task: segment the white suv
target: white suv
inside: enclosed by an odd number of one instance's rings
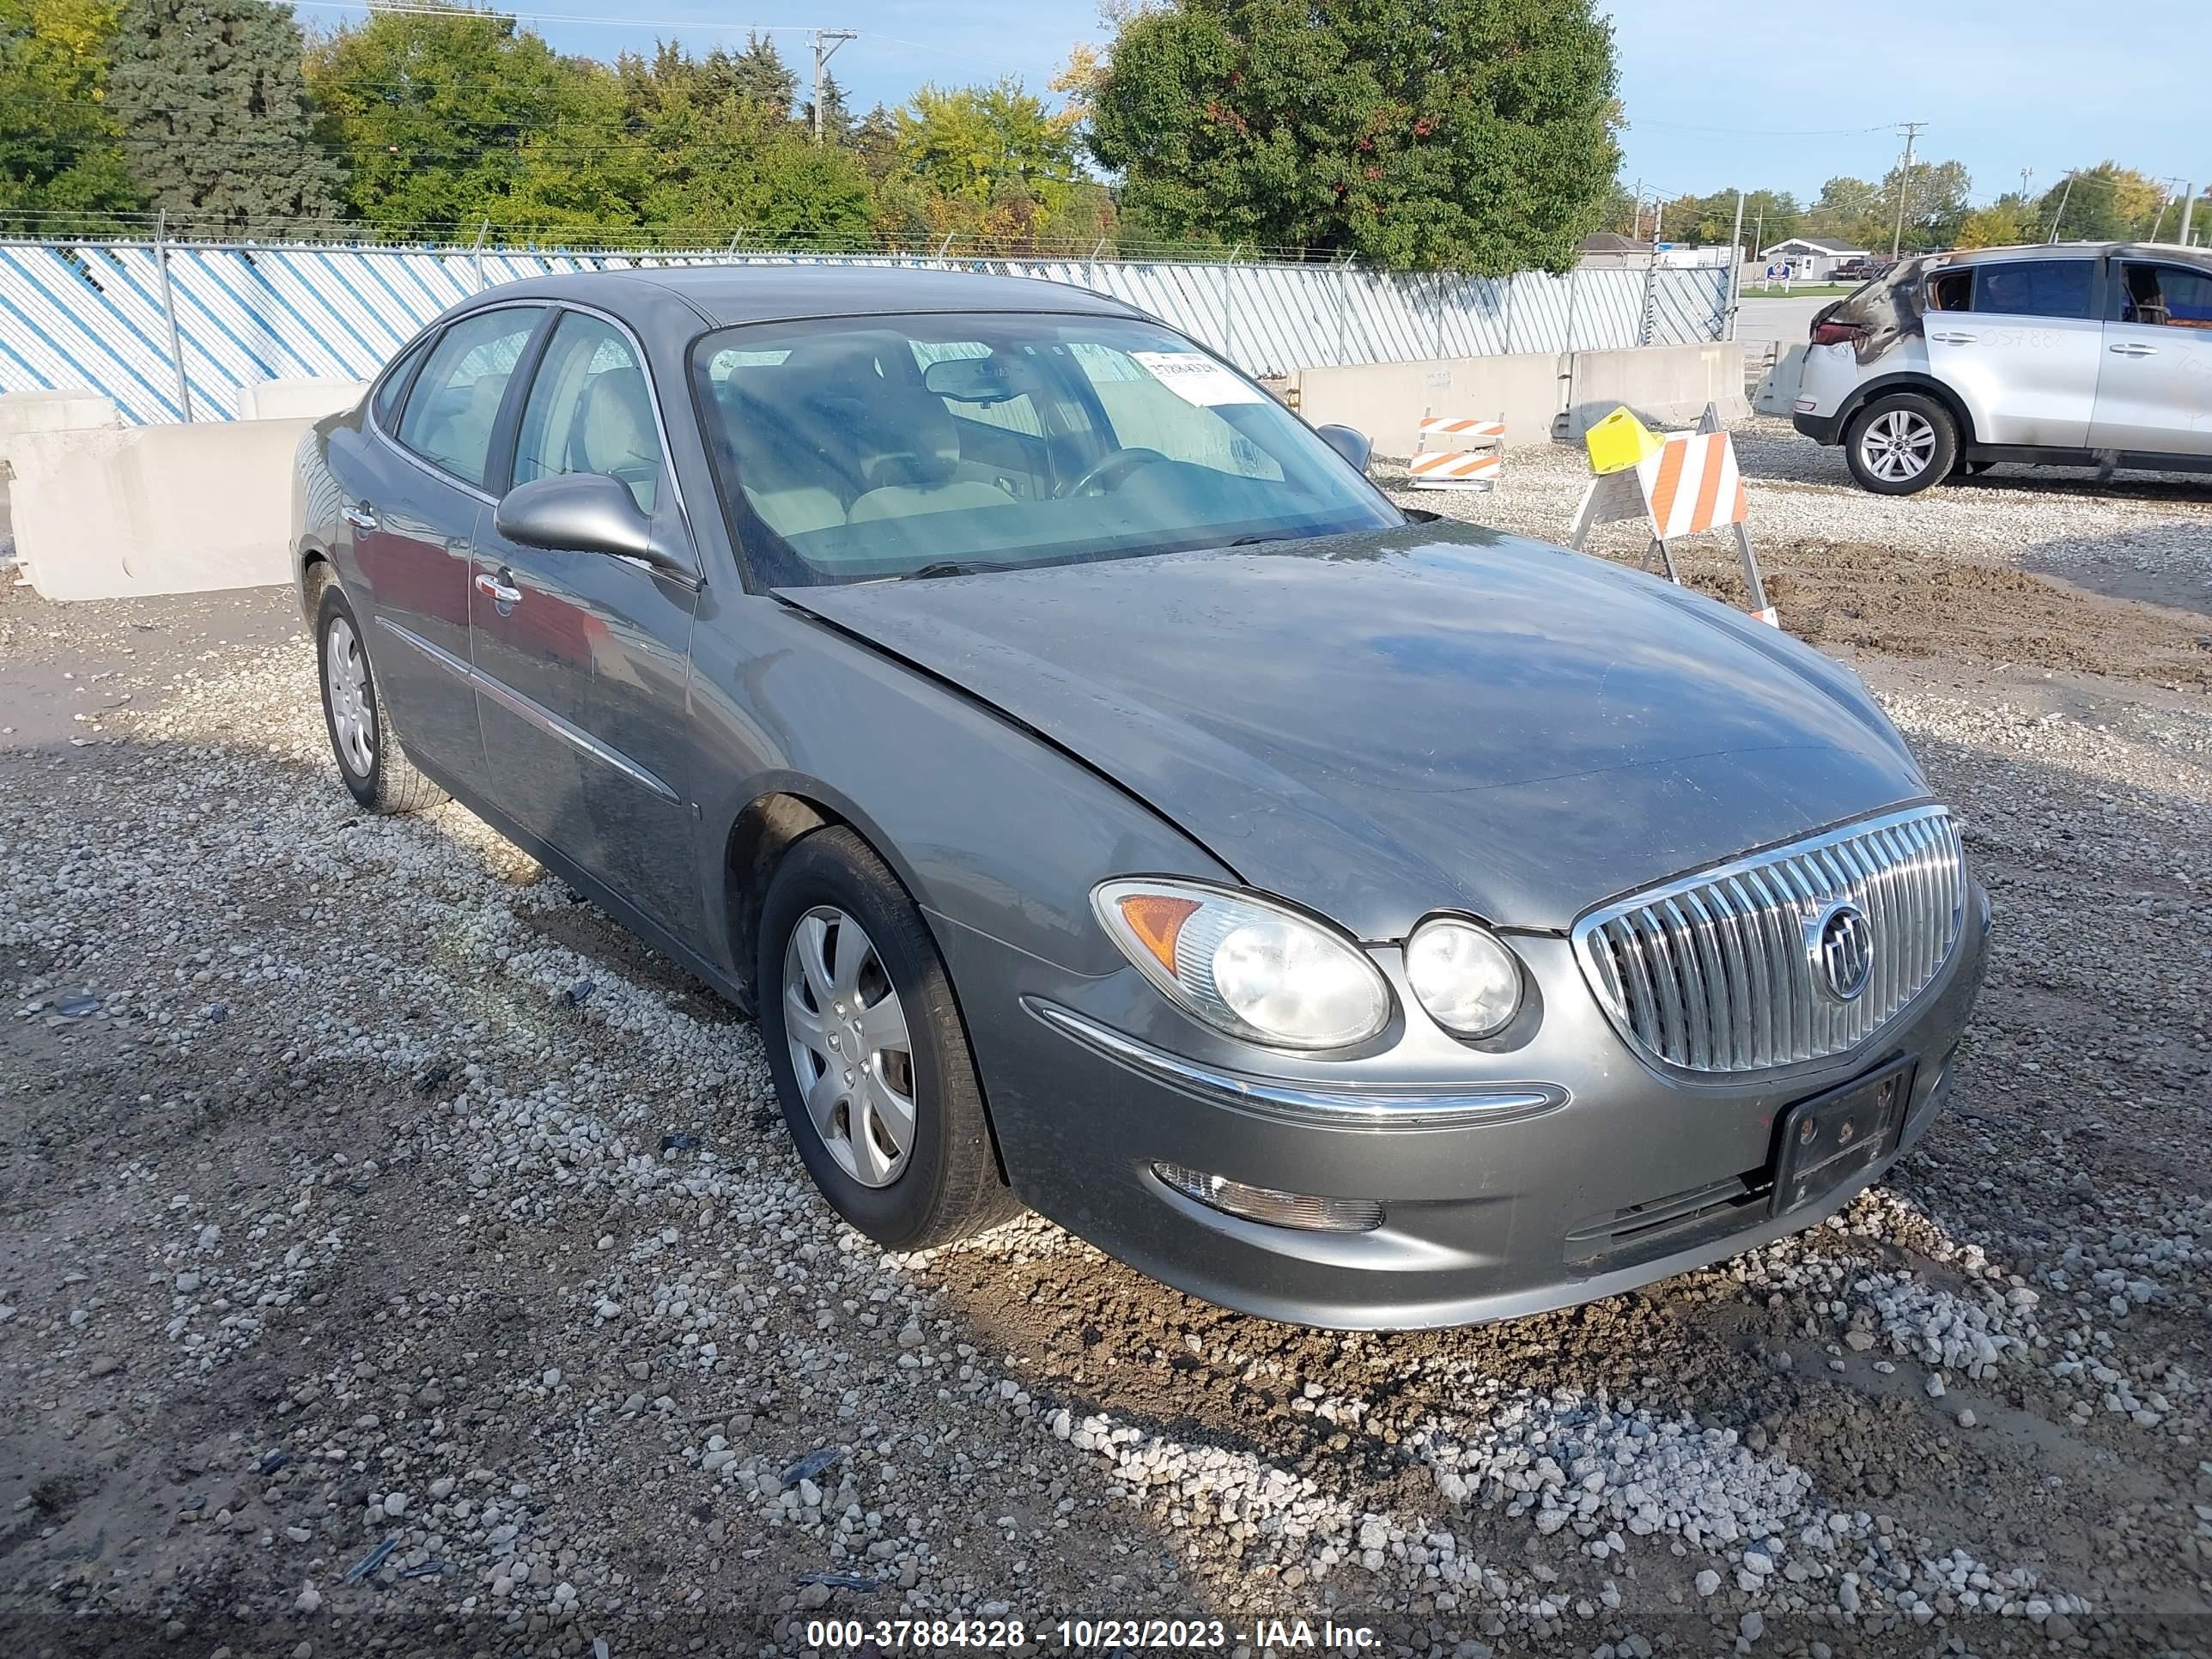
[[[2212,252],[2174,246],[2067,244],[1931,255],[1906,262],[1824,311],[1814,320],[1792,410],[1796,429],[1824,445],[1843,445],[1853,477],[1867,490],[1900,495],[2002,461],[2087,467],[2212,471]]]

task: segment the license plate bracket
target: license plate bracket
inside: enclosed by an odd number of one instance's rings
[[[1905,1121],[1915,1068],[1914,1060],[1905,1056],[1842,1085],[1790,1106],[1781,1116],[1774,1156],[1771,1214],[1782,1216],[1815,1200],[1881,1160],[1895,1146]]]

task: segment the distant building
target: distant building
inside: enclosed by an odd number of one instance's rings
[[[1579,245],[1581,265],[1595,268],[1642,268],[1656,264],[1662,267],[1697,267],[1727,264],[1729,255],[1727,247],[1701,247],[1662,241],[1656,245],[1613,233],[1605,232],[1586,237]]]
[[[1599,268],[1643,267],[1650,264],[1655,251],[1652,244],[1615,233],[1601,232],[1584,238],[1579,245],[1580,264]]]
[[[1776,281],[1825,282],[1832,276],[1837,265],[1849,259],[1870,258],[1869,250],[1831,245],[1802,237],[1786,239],[1761,252],[1758,263],[1765,269],[1762,274]]]

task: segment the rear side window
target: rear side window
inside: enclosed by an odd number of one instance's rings
[[[2212,272],[2190,266],[2130,262],[2123,264],[2117,301],[2118,320],[2131,324],[2212,330]]]
[[[393,427],[400,401],[410,379],[434,338],[434,334],[418,341],[404,353],[386,375],[376,392],[374,412],[377,422],[389,432]]]
[[[1976,266],[1972,310],[1980,313],[2060,319],[2093,319],[2096,262],[2083,258],[2014,261]]]
[[[1952,312],[1970,311],[1972,307],[1973,273],[1969,270],[1954,270],[1938,273],[1929,278],[1927,285],[1929,309]]]
[[[503,307],[469,315],[450,325],[438,338],[407,397],[397,434],[402,443],[456,478],[480,487],[486,479],[493,429],[510,376],[540,319],[540,307]]]

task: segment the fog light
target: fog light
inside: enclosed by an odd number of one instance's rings
[[[1331,1232],[1360,1232],[1379,1228],[1384,1218],[1381,1204],[1374,1200],[1301,1194],[1249,1185],[1168,1163],[1155,1163],[1152,1167],[1156,1176],[1171,1188],[1205,1205],[1241,1218],[1273,1225]]]

